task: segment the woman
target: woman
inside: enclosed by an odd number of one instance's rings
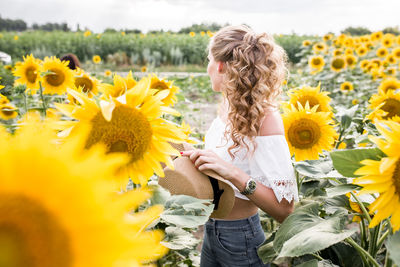
[[[284,134],[284,129],[278,106],[278,98],[281,92],[281,86],[286,74],[286,56],[283,49],[274,42],[273,38],[265,33],[256,34],[249,27],[242,25],[224,27],[211,38],[208,49],[208,58],[209,62],[207,70],[211,80],[213,90],[222,93],[223,99],[219,109],[219,115],[212,123],[205,137],[205,150],[193,150],[181,152],[183,156],[188,156],[200,171],[211,169],[227,180],[235,191],[235,204],[230,214],[222,220],[211,219],[206,223],[201,256],[201,267],[223,266],[265,266],[257,255],[257,249],[265,239],[258,215],[259,208],[281,223],[294,209],[294,201],[298,199],[297,187],[288,147]]]

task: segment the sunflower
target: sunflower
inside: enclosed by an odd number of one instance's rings
[[[396,68],[392,67],[391,68],[387,68],[387,70],[386,70],[388,74],[389,75],[394,77],[395,76],[397,72]]]
[[[65,93],[67,88],[74,88],[74,76],[73,71],[68,68],[68,62],[65,61],[61,62],[59,58],[53,57],[46,57],[43,64],[43,72],[46,73],[43,79],[44,94],[58,94],[60,95]]]
[[[162,100],[165,106],[173,105],[173,104],[177,102],[177,99],[176,94],[179,90],[178,86],[174,86],[172,81],[165,81],[163,77],[163,79],[159,79],[156,75],[153,75],[151,79],[150,89],[156,89],[155,94],[156,94],[161,91],[165,90],[169,90],[169,94]]]
[[[333,57],[331,63],[331,69],[336,72],[339,72],[346,67],[346,59],[344,57],[340,56],[336,57]]]
[[[386,114],[377,118],[381,119],[388,120],[395,116],[400,116],[400,92],[396,93],[395,92],[394,90],[389,90],[385,93],[384,94],[381,90],[379,94],[375,94],[369,99],[370,105],[370,109],[374,110],[375,109],[379,107],[381,108],[378,108]]]
[[[20,36],[16,35],[12,38],[16,41],[20,38],[18,37]]]
[[[397,62],[397,58],[392,54],[390,54],[386,57],[385,62],[387,62],[388,65],[393,64],[395,64]]]
[[[387,48],[383,47],[379,47],[381,48],[377,49],[376,54],[377,56],[383,58],[387,56],[389,52],[388,52]]]
[[[109,70],[105,70],[104,75],[104,76],[108,77],[112,75],[112,72]]]
[[[96,64],[99,64],[101,61],[101,57],[99,55],[95,55],[92,57],[92,61]]]
[[[214,33],[208,30],[207,33],[208,37],[212,38],[211,37],[215,34]]]
[[[395,36],[392,34],[388,33],[384,35],[381,41],[382,45],[388,48],[392,46],[394,44],[395,40]]]
[[[361,57],[366,55],[368,53],[368,49],[364,46],[361,46],[357,48],[356,51],[357,55]]]
[[[397,47],[392,50],[392,54],[396,60],[400,60],[400,47]]]
[[[119,172],[121,178],[125,179],[129,176],[135,183],[145,185],[148,179],[154,172],[161,178],[164,174],[159,162],[163,162],[168,166],[173,168],[170,155],[179,155],[179,153],[169,145],[168,141],[181,144],[186,138],[185,134],[174,124],[159,117],[166,113],[177,115],[180,114],[168,107],[163,106],[162,100],[170,93],[166,90],[155,95],[150,94],[150,77],[145,77],[140,80],[137,85],[118,98],[110,98],[99,102],[72,90],[67,91],[77,99],[80,105],[62,104],[55,104],[57,109],[66,115],[77,120],[69,122],[72,130],[86,124],[91,125],[91,131],[85,142],[85,147],[89,148],[98,143],[105,143],[108,153],[117,152],[125,152],[129,157],[129,162]],[[71,128],[63,132],[67,135]]]
[[[379,197],[369,206],[370,213],[375,213],[369,225],[370,228],[373,228],[383,220],[389,217],[393,228],[393,232],[400,230],[400,166],[400,123],[389,121],[376,122],[376,128],[383,137],[369,136],[369,139],[377,145],[379,149],[383,151],[386,156],[379,161],[366,159],[360,162],[363,166],[353,173],[361,177],[354,179],[353,183],[364,187],[359,193],[361,194],[370,193],[379,193]]]
[[[0,90],[4,88],[6,86],[4,86],[0,84]],[[0,76],[0,81],[2,79]]]
[[[346,64],[346,65],[352,69],[355,68],[355,67],[357,63],[357,57],[352,54],[349,54],[345,56]]]
[[[335,140],[338,135],[332,126],[333,122],[330,117],[331,116],[329,112],[317,112],[318,106],[314,106],[311,110],[307,102],[304,109],[300,104],[298,110],[293,104],[290,109],[285,108],[285,111],[282,117],[284,122],[285,134],[291,154],[295,156],[295,161],[310,160],[314,160],[319,158],[319,154],[324,150],[332,150]]]
[[[91,97],[98,94],[99,86],[99,81],[94,77],[92,77],[86,73],[86,72],[79,68],[78,67],[75,71],[75,87],[77,88],[81,87],[83,92],[87,94]]]
[[[193,37],[197,34],[195,32],[191,32],[189,33],[190,37]]]
[[[346,48],[344,54],[347,55],[353,55],[354,54],[354,50],[351,48]]]
[[[318,53],[326,51],[328,47],[327,47],[326,43],[322,42],[317,42],[319,43],[314,44],[312,48],[314,52]]]
[[[302,46],[306,47],[307,46],[311,45],[311,41],[309,40],[305,40],[302,42]]]
[[[42,70],[41,61],[37,59],[34,58],[32,54],[31,55],[24,57],[24,61],[23,63],[18,65],[13,72],[14,76],[21,77],[15,80],[15,85],[19,85],[23,84],[26,85],[27,91],[29,91],[33,94],[35,94],[38,89],[40,88],[40,84],[41,78],[40,74]]]
[[[400,89],[400,81],[395,78],[388,78],[384,80],[383,80],[379,86],[378,89],[378,91],[382,93],[386,93],[390,90],[393,90]]]
[[[203,31],[201,31],[200,34],[202,37],[205,36],[206,33]]]
[[[5,96],[1,94],[0,95],[0,105],[8,104],[10,102],[8,98]]]
[[[10,104],[10,103],[6,103],[2,105],[0,105],[0,118],[4,120],[9,120],[14,118],[18,116],[17,108]]]
[[[141,72],[147,72],[147,68],[148,67],[144,66],[141,68]]]
[[[90,30],[88,30],[84,32],[84,37],[87,37],[91,35],[92,34]]]
[[[352,83],[347,81],[345,82],[343,82],[340,87],[341,90],[344,91],[352,91],[354,88]]]
[[[371,34],[371,39],[372,41],[376,41],[380,40],[383,36],[383,32],[379,31],[380,32],[375,32]]]
[[[326,41],[332,40],[331,39],[335,36],[332,34],[327,34],[323,36],[323,40]]]
[[[360,68],[364,70],[366,69],[370,62],[368,61],[370,60],[365,59],[361,61],[360,62]]]
[[[127,266],[135,266],[162,257],[168,250],[160,244],[164,234],[158,230],[145,230],[148,225],[157,218],[162,210],[161,206],[155,206],[142,212],[128,213],[131,209],[135,209],[151,196],[151,191],[147,189],[134,190],[124,194],[117,194],[110,190],[112,184],[109,178],[126,159],[120,155],[104,155],[104,149],[98,146],[87,153],[76,153],[79,149],[80,135],[59,147],[49,141],[55,138],[53,131],[35,116],[29,116],[15,135],[11,135],[0,129],[0,211],[1,215],[0,220],[0,260],[2,266],[41,266],[45,267],[58,266],[115,266],[123,262]]]
[[[311,58],[310,56],[308,63],[311,69],[313,69],[322,70],[322,69],[325,64],[324,58],[321,56],[312,56]]]
[[[122,95],[134,87],[137,83],[137,81],[133,78],[131,70],[125,79],[124,78],[118,75],[114,75],[113,80],[113,84],[101,84],[101,89],[106,97],[107,99],[109,96],[114,97],[118,97]]]
[[[359,102],[359,100],[357,99],[353,99],[352,102],[353,105],[357,105]]]
[[[191,132],[192,133],[190,125],[186,123],[183,120],[180,127],[183,132],[186,136],[185,142],[193,144],[198,144],[198,142],[194,139],[190,137]]]
[[[339,56],[343,54],[343,50],[340,48],[336,48],[338,49],[334,49],[332,53],[333,56]]]
[[[299,109],[299,105],[304,107],[308,101],[308,103],[310,108],[317,106],[317,111],[327,112],[331,112],[332,109],[329,103],[332,99],[328,96],[330,92],[320,92],[320,85],[319,83],[317,87],[306,86],[305,85],[299,88],[292,89],[288,91],[288,95],[290,98],[287,109],[292,105]]]

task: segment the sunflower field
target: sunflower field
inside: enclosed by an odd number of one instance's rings
[[[172,159],[180,155],[175,145],[188,142],[202,149],[205,130],[201,125],[191,126],[185,120],[214,112],[207,103],[215,106],[219,98],[212,91],[208,77],[162,78],[143,69],[141,79],[130,72],[124,76],[106,70],[103,75],[82,69],[70,70],[67,62],[58,59],[59,51],[47,51],[41,56],[39,52],[31,54],[8,42],[24,42],[28,46],[32,33],[16,38],[2,37],[0,45],[8,45],[22,60],[0,69],[0,144],[0,266],[199,266],[199,231],[213,210],[212,202],[181,195],[172,196],[156,183],[163,178],[165,165],[173,169]],[[293,213],[280,225],[260,210],[263,229],[267,238],[257,252],[264,262],[271,262],[275,266],[399,266],[400,228],[400,36],[375,32],[369,35],[357,36],[328,34],[322,37],[303,41],[292,51],[299,62],[292,66],[283,86],[285,92],[281,104],[282,117],[296,175],[300,198]],[[104,37],[87,32],[75,37],[77,42],[91,38],[100,42],[96,50],[82,51],[96,64],[101,65],[108,52]],[[68,45],[67,37],[51,40]],[[181,40],[206,37],[190,34]],[[127,36],[120,33],[115,43]],[[193,47],[189,48],[202,52],[204,47]],[[146,39],[137,35],[137,41]]]
[[[125,34],[125,32],[95,34],[90,31],[82,32],[50,32],[33,31],[21,33],[5,32],[0,33],[0,50],[10,55],[14,58],[22,59],[22,55],[32,54],[37,57],[41,58],[53,56],[61,57],[63,54],[70,53],[76,54],[78,58],[83,61],[91,60],[93,56],[97,55],[106,61],[118,65],[156,66],[165,65],[186,65],[191,64],[205,66],[207,65],[206,57],[208,40],[214,35],[212,31],[186,34],[169,33],[149,34]],[[288,52],[289,57],[292,62],[298,62],[299,58],[296,54],[301,50],[301,42],[309,37],[293,35],[280,35],[275,38]]]

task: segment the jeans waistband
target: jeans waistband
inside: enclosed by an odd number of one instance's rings
[[[237,228],[246,226],[250,225],[252,228],[260,222],[259,214],[257,212],[256,214],[247,218],[236,220],[225,220],[210,218],[209,219],[206,223],[206,225],[213,225],[217,228]]]

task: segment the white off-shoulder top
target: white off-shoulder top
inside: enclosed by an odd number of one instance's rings
[[[211,124],[205,136],[205,149],[211,149],[224,160],[234,165],[242,170],[258,182],[272,189],[279,203],[284,198],[290,202],[293,200],[298,201],[298,190],[288,145],[284,135],[257,136],[255,139],[257,146],[252,157],[250,153],[246,158],[247,149],[241,147],[237,152],[235,158],[232,160],[227,150],[233,143],[228,134],[228,141],[224,137],[225,128],[228,127],[218,115]],[[246,196],[240,194],[240,192],[231,182],[227,181],[232,187],[235,193],[235,196],[242,199],[249,200]],[[252,147],[249,142],[249,147]]]

